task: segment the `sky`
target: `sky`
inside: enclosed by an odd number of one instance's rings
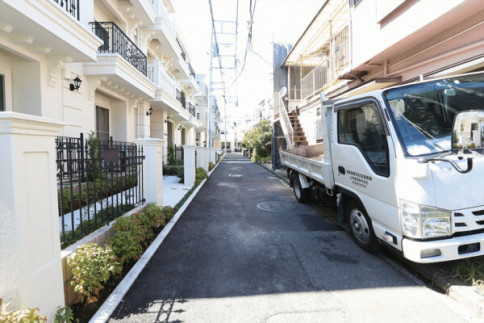
[[[271,98],[273,92],[272,73],[272,42],[293,44],[294,45],[323,4],[325,0],[239,0],[238,38],[237,45],[238,58],[242,66],[247,41],[250,2],[255,3],[255,8],[252,31],[252,49],[248,51],[244,70],[230,89],[229,95],[238,95],[238,107],[228,108],[227,116],[232,118],[240,118],[254,113],[262,100]],[[211,29],[211,20],[209,4],[209,0],[172,0],[176,13],[175,17],[185,43],[187,45],[191,63],[197,74],[207,74],[207,84],[210,58],[209,54]],[[237,0],[212,0],[212,6],[215,20],[236,21]],[[219,107],[222,111],[223,107],[219,102]]]

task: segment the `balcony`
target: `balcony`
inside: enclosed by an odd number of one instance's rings
[[[63,9],[69,14],[77,20],[81,19],[80,18],[80,9],[79,5],[80,1],[78,0],[50,0],[52,1],[58,5]]]
[[[100,44],[99,39],[80,22],[80,0],[17,0],[13,1],[0,1],[0,20],[2,27],[2,47],[9,49],[18,48],[23,48],[23,55],[29,52],[36,54],[47,54],[51,57],[68,58],[69,61],[94,61],[96,57],[96,51]]]
[[[114,22],[91,22],[92,30],[98,37],[104,41],[104,44],[99,47],[98,52],[101,53],[114,53],[118,54],[144,75],[147,76],[147,57]]]
[[[322,64],[318,66],[313,69],[305,76],[301,80],[301,96],[303,100],[314,95],[318,94],[322,90],[324,85],[328,83],[330,75],[329,74],[329,69],[327,61]]]
[[[199,120],[199,116],[197,117],[196,108],[195,107],[192,103],[188,103],[188,110],[192,116],[196,117],[198,118],[196,119]]]
[[[180,101],[180,103],[185,110],[186,108],[186,103],[185,94],[179,90],[177,88],[176,91],[176,98],[179,103]]]

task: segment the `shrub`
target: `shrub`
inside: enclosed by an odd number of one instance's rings
[[[89,158],[86,166],[87,172],[87,177],[89,181],[93,181],[100,178],[101,174],[100,168],[98,164],[98,160],[100,156],[100,141],[92,130],[88,135],[87,141],[88,151],[88,156]]]
[[[6,307],[2,304],[2,300],[0,297],[0,322],[11,323],[34,323],[47,322],[47,318],[36,312],[40,309],[38,308],[30,308],[25,310],[21,310],[13,312],[7,310]]]
[[[214,162],[209,162],[209,171],[210,171],[216,166],[212,163]]]
[[[61,307],[58,307],[54,320],[54,323],[68,323],[79,322],[79,319],[75,320],[74,319],[74,314],[72,310],[69,306],[65,306]]]
[[[133,238],[129,232],[125,231],[118,231],[114,233],[113,237],[107,240],[106,244],[110,246],[115,254],[119,259],[122,266],[128,261],[136,260],[140,257],[143,252],[143,249],[140,243]]]
[[[67,258],[67,265],[71,268],[73,276],[71,282],[75,292],[78,296],[78,301],[90,304],[97,302],[100,290],[104,289],[104,284],[113,276],[121,273],[122,267],[115,254],[109,246],[102,247],[94,243],[88,243],[79,247],[76,252]]]
[[[166,217],[162,208],[154,203],[151,203],[147,205],[142,214],[147,219],[145,220],[152,228],[157,228],[166,224]]]
[[[174,165],[176,161],[175,153],[175,149],[173,145],[171,143],[168,148],[168,163]]]
[[[143,225],[142,220],[139,215],[131,215],[133,216],[123,217],[117,219],[113,226],[115,232],[121,231],[129,233],[132,238],[143,246],[147,246],[149,241],[153,236],[153,232],[151,228]]]
[[[170,206],[166,206],[162,208],[162,211],[165,217],[167,223],[168,222],[173,218],[173,217],[175,213],[173,208]]]
[[[195,185],[198,186],[206,177],[207,179],[207,172],[201,167],[200,167],[196,169],[195,181]]]

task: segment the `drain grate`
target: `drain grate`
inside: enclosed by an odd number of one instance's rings
[[[257,208],[267,211],[285,211],[292,210],[296,208],[296,206],[294,203],[282,202],[262,202],[258,204],[257,203]]]

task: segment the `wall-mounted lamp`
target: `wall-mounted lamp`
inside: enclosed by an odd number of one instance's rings
[[[151,107],[147,110],[146,115],[149,116],[151,115],[153,111],[152,107]]]
[[[197,146],[199,145],[199,141],[200,141],[198,137],[197,139],[196,137],[195,142]]]
[[[165,123],[168,123],[170,120],[169,116],[165,119]]]
[[[182,130],[182,126],[180,126],[182,125],[178,126],[178,128],[177,128],[179,131]]]
[[[70,84],[70,90],[72,91],[76,90],[78,91],[82,82],[82,81],[77,75],[76,77]]]

